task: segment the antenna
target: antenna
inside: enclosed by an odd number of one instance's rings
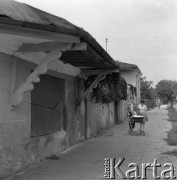
[[[106,41],[106,53],[107,51],[107,46],[108,40],[107,37],[105,43]]]

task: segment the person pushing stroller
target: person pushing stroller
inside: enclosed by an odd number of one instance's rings
[[[130,103],[128,105],[127,110],[127,114],[129,118],[129,129],[133,130],[135,126],[135,123],[131,121],[132,116],[136,113],[137,109],[137,106],[134,102],[134,98],[132,97],[130,97]]]

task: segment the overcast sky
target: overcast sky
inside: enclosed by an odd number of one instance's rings
[[[66,19],[77,26],[82,27],[92,35],[102,46],[104,49],[106,46],[105,39],[108,38],[108,53],[116,60],[136,64],[147,78],[149,80],[153,80],[154,84],[163,79],[177,80],[177,0],[17,0],[26,3],[48,12]]]

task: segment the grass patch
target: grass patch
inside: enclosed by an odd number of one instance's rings
[[[168,145],[173,146],[177,145],[177,126],[176,128],[172,128],[168,133],[168,138],[167,139]]]
[[[162,153],[163,154],[174,156],[177,156],[177,149],[175,149],[175,150]]]
[[[175,108],[171,107],[169,107],[168,109],[167,107],[169,119],[167,120],[170,121],[172,125],[172,129],[169,131],[168,132],[167,140],[166,138],[165,140],[167,141],[168,145],[172,146],[176,146],[177,144],[177,112]],[[171,155],[172,156],[177,156],[177,149],[175,149],[175,150],[162,153],[163,154]]]
[[[167,121],[173,122],[177,122],[177,112],[175,108],[169,107],[171,108],[167,108],[168,112],[169,120]]]
[[[168,145],[173,146],[177,145],[177,112],[175,108],[169,108],[167,109],[168,111],[168,115],[169,117],[168,122],[169,120],[172,124],[172,128],[169,132],[168,130],[168,134],[167,141]]]

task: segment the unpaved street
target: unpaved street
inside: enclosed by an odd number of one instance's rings
[[[169,162],[177,167],[177,158],[173,156],[170,156],[162,154],[161,153],[174,149],[176,147],[169,147],[164,139],[165,139],[167,135],[167,131],[171,128],[171,123],[167,121],[168,117],[166,108],[165,106],[160,109],[156,109],[152,110],[148,113],[149,120],[145,128],[146,134],[145,136],[137,135],[132,136],[128,135],[128,127],[127,122],[120,125],[117,125],[111,129],[100,133],[98,137],[84,142],[79,145],[71,150],[66,152],[61,155],[59,160],[53,160],[47,161],[36,167],[32,168],[24,173],[23,173],[18,176],[13,178],[13,180],[79,180],[104,179],[104,158],[109,157],[118,159],[123,156],[125,159],[120,168],[125,172],[129,163],[137,163],[139,166],[143,163],[153,163],[154,159],[157,159],[158,163],[165,164],[163,163]],[[152,174],[152,169],[147,170],[148,179],[153,179]],[[117,173],[116,175],[116,179],[121,179]],[[162,171],[160,168],[158,172]]]

